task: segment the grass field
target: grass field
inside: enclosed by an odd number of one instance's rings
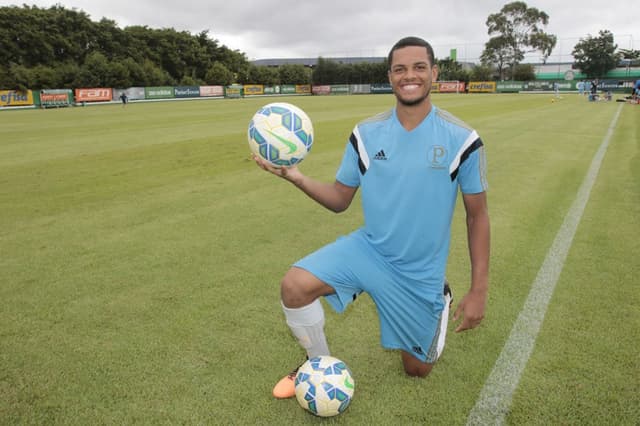
[[[279,280],[293,261],[361,224],[359,202],[340,216],[324,210],[288,184],[259,170],[249,159],[245,130],[250,117],[266,99],[219,100],[117,105],[67,109],[0,112],[0,424],[120,425],[125,424],[367,424],[372,425],[465,424],[522,308],[530,288],[618,108],[622,111],[534,347],[505,421],[514,425],[638,425],[640,421],[640,260],[640,107],[615,103],[590,103],[574,94],[552,104],[549,95],[434,95],[433,102],[471,124],[484,139],[489,165],[489,204],[492,223],[492,274],[487,316],[480,329],[449,335],[444,355],[430,376],[423,380],[404,377],[398,353],[380,348],[377,318],[371,300],[364,296],[342,316],[326,308],[326,330],[333,353],[348,363],[356,379],[356,395],[346,414],[324,421],[301,410],[295,400],[277,401],[270,396],[272,384],[302,360],[303,354],[286,328],[279,304]],[[391,95],[359,96],[279,98],[305,108],[314,122],[317,142],[300,169],[317,178],[331,181],[354,123],[392,106]],[[456,213],[448,275],[458,300],[468,286],[469,269],[462,208]]]

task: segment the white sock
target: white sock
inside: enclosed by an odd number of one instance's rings
[[[321,355],[330,355],[324,331],[324,312],[320,300],[316,299],[315,301],[308,305],[298,308],[288,308],[282,304],[282,307],[285,315],[286,321],[292,332],[300,344],[307,352],[309,358]]]

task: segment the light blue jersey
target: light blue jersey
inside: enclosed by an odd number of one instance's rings
[[[432,110],[419,126],[411,131],[405,130],[399,122],[394,109],[361,122],[354,128],[341,165],[337,173],[337,180],[347,186],[360,187],[364,218],[363,230],[369,243],[399,272],[409,278],[438,286],[442,285],[450,243],[450,229],[458,188],[464,193],[479,193],[487,190],[483,144],[477,133],[465,124],[448,113],[433,106]]]
[[[374,300],[378,311],[382,346],[391,349],[402,349],[425,362],[434,363],[442,349],[446,332],[447,314],[443,290],[445,270],[450,239],[450,227],[458,189],[465,193],[479,193],[486,190],[483,144],[476,132],[449,114],[434,108],[417,128],[409,132],[402,127],[396,116],[395,109],[360,123],[354,129],[337,174],[337,181],[352,187],[360,187],[365,221],[363,227],[323,247],[295,263],[296,267],[309,271],[336,291],[325,298],[337,312],[342,312],[364,291]]]

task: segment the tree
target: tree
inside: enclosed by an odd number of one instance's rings
[[[74,62],[69,61],[58,65],[56,65],[54,69],[56,73],[57,77],[58,85],[49,88],[73,88],[73,82],[80,71],[80,67]]]
[[[544,12],[532,7],[530,9],[525,2],[517,1],[504,5],[499,13],[491,14],[487,19],[488,35],[493,36],[485,45],[485,50],[482,55],[483,60],[485,64],[490,63],[497,64],[500,71],[504,69],[505,64],[510,64],[513,71],[516,65],[522,61],[528,52],[541,51],[544,63],[557,43],[557,37],[543,31],[542,27],[548,24],[549,16]]]
[[[531,35],[530,40],[532,45],[537,47],[537,49],[541,51],[542,55],[542,61],[545,65],[547,60],[554,48],[557,42],[557,37],[554,35],[550,35],[542,33],[535,33]]]
[[[133,86],[129,70],[122,62],[113,62],[109,64],[107,70],[107,74],[102,86],[114,88],[125,88]]]
[[[55,69],[51,67],[43,65],[39,65],[31,69],[30,88],[35,90],[56,88],[61,87],[58,74],[57,74]]]
[[[316,66],[313,70],[312,75],[312,80],[314,84],[324,85],[329,84],[334,84],[337,82],[339,70],[339,64],[332,60],[319,57]]]
[[[75,87],[104,87],[109,75],[110,69],[110,64],[106,57],[101,53],[96,51],[90,54],[81,68],[79,73],[76,77],[74,84]]]
[[[442,81],[450,80],[451,81],[468,81],[469,74],[463,69],[460,63],[450,58],[445,59],[439,60],[436,61],[439,69],[438,75],[438,79]]]
[[[532,81],[536,79],[536,76],[534,66],[531,64],[518,64],[513,72],[513,79],[517,81]]]
[[[168,73],[152,61],[147,59],[143,62],[142,67],[145,79],[144,82],[134,82],[134,85],[149,86],[157,86],[170,85],[174,84],[174,81]]]
[[[495,66],[500,80],[505,80],[505,70],[507,69],[508,65],[516,61],[513,51],[508,44],[503,41],[501,36],[490,39],[485,45],[485,48],[480,57],[482,65],[486,67]]]
[[[484,65],[475,65],[472,69],[469,77],[471,81],[489,81],[493,80],[493,70],[490,66]]]
[[[223,64],[219,62],[215,62],[209,69],[206,74],[205,79],[207,84],[228,86],[234,82],[234,76],[232,72]]]
[[[599,78],[605,76],[608,71],[616,67],[620,58],[620,54],[616,53],[617,45],[614,44],[614,38],[612,33],[607,30],[601,30],[598,37],[593,37],[589,35],[585,38],[580,40],[574,47],[572,54],[575,60],[575,67],[585,74],[589,78]]]
[[[640,66],[640,50],[626,49],[621,49],[617,52],[620,54],[620,58],[624,65],[628,67],[632,67]]]
[[[127,57],[121,63],[126,69],[130,79],[130,83],[129,86],[147,86],[148,79],[143,67],[143,65],[135,61],[133,58]]]
[[[315,84],[323,85],[338,84],[365,84],[384,83],[388,82],[388,64],[386,60],[382,62],[373,62],[344,63],[329,59],[319,57],[316,65],[311,73],[311,81]]]
[[[5,66],[0,63],[0,88],[8,88],[12,86],[10,86],[11,80],[8,67]]]
[[[0,83],[2,83],[2,87],[8,89],[12,90],[25,91],[29,89],[30,73],[29,69],[24,66],[13,63],[5,70],[0,69]]]
[[[202,82],[213,64],[220,61],[232,74],[231,80],[246,74],[249,64],[245,54],[236,50],[232,50],[210,38],[206,30],[192,36],[189,32],[170,29],[152,29],[145,26],[133,26],[120,29],[114,20],[104,18],[94,23],[86,13],[58,5],[46,8],[25,5],[21,7],[14,6],[0,7],[0,63],[3,67],[0,73],[0,89],[18,85],[34,89],[55,84],[62,84],[58,88],[73,88],[84,82],[93,86],[122,87],[126,86],[169,85],[177,82],[198,84]],[[94,55],[99,53],[105,61]]]
[[[280,79],[277,67],[276,68],[265,66],[260,66],[250,65],[248,71],[246,78],[240,80],[241,83],[252,84],[260,84],[270,86],[276,85],[280,83]]]
[[[92,38],[95,44],[95,49],[100,51],[111,60],[116,60],[130,57],[128,47],[132,42],[130,34],[127,33],[118,28],[115,21],[104,18],[97,23],[93,24],[92,32],[94,35]]]
[[[237,50],[232,50],[223,46],[217,50],[215,56],[213,57],[213,61],[217,61],[223,63],[232,74],[234,82],[241,80],[242,76],[247,76],[248,73],[249,63],[244,53]]]
[[[278,67],[279,78],[281,84],[309,84],[311,81],[311,70],[303,65],[299,64],[286,64]]]
[[[372,64],[372,74],[369,83],[388,83],[388,73],[389,67],[388,60],[385,58],[384,62]]]

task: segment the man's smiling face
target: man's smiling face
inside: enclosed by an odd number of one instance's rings
[[[409,106],[420,105],[428,99],[431,90],[432,84],[437,78],[437,67],[431,64],[427,52],[426,48],[419,46],[408,46],[394,50],[388,76],[394,93],[398,101],[405,106]]]

